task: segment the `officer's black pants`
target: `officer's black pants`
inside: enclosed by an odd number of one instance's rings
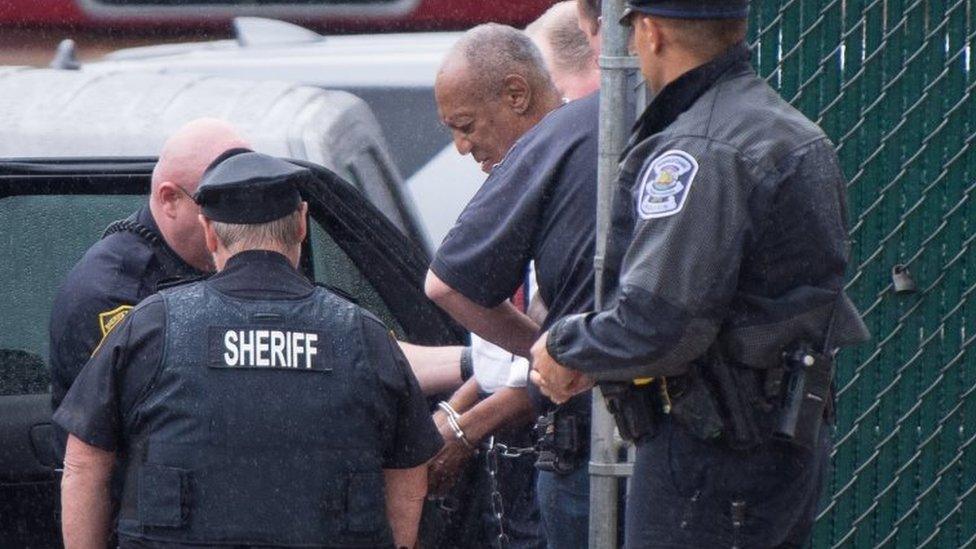
[[[627,502],[626,543],[627,548],[729,548],[800,547],[808,540],[817,510],[821,489],[829,463],[830,440],[828,426],[823,428],[820,447],[817,452],[809,452],[778,441],[771,441],[754,450],[739,452],[694,438],[683,428],[667,420],[657,435],[638,442],[635,467]]]

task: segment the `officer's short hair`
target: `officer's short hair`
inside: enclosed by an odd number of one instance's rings
[[[602,14],[602,0],[576,0],[583,9],[582,10],[583,14],[589,18],[594,22],[598,21]]]
[[[487,96],[494,97],[502,93],[506,75],[522,75],[533,89],[543,86],[553,87],[552,81],[540,51],[525,33],[512,27],[495,23],[487,23],[475,27],[464,33],[452,49],[449,57],[460,55],[473,77],[477,79],[478,89],[483,90]]]
[[[258,249],[264,246],[289,247],[300,244],[301,210],[299,209],[293,213],[269,222],[257,224],[239,224],[211,221],[213,229],[222,246],[232,253],[250,249]]]
[[[671,37],[684,49],[690,51],[702,57],[712,57],[721,53],[746,38],[748,27],[748,19],[686,19],[655,17],[655,19],[662,22],[664,26],[672,30]]]
[[[539,18],[527,27],[525,31],[529,36],[536,36],[548,45],[552,53],[553,71],[561,73],[578,74],[584,73],[594,69],[594,52],[590,47],[585,34],[580,30],[575,7],[565,2],[561,2],[554,5]],[[571,9],[565,9],[568,4]]]

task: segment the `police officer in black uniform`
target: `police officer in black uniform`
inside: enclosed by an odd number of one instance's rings
[[[191,197],[205,168],[225,150],[248,145],[229,124],[215,119],[198,119],[187,124],[175,132],[164,145],[154,172],[149,202],[126,219],[111,224],[102,238],[92,246],[67,275],[54,299],[50,321],[50,363],[52,379],[52,409],[56,409],[98,344],[138,302],[153,293],[160,282],[196,278],[213,269],[196,217],[198,210]],[[59,458],[63,457],[66,434],[62,433],[55,445]]]
[[[847,260],[845,182],[832,144],[818,127],[780,98],[752,69],[745,40],[748,1],[631,0],[627,16],[646,81],[656,96],[641,118],[623,155],[613,206],[608,263],[619,276],[602,312],[571,315],[555,323],[533,348],[535,382],[558,402],[600,380],[614,380],[601,386],[623,436],[636,441],[637,453],[627,511],[627,547],[798,547],[808,540],[829,455],[832,359],[836,348],[865,339],[868,334],[842,288]]]
[[[83,370],[53,419],[69,433],[62,493],[65,543],[103,545],[108,528],[107,479],[118,452],[125,477],[117,528],[121,547],[170,546],[382,547],[413,546],[426,486],[426,462],[443,444],[415,378],[387,328],[368,312],[323,288],[312,285],[296,268],[306,230],[306,206],[297,189],[313,175],[306,169],[259,153],[233,151],[207,171],[196,195],[208,248],[219,272],[210,279],[167,288],[143,301],[112,331]]]

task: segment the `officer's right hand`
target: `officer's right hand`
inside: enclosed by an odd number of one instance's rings
[[[574,396],[593,387],[595,383],[593,379],[579,372],[561,365],[549,354],[547,346],[549,332],[545,332],[531,348],[532,361],[530,375],[530,380],[537,385],[541,393],[557,404],[563,404]]]

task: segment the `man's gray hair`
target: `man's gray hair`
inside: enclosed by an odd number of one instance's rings
[[[291,214],[267,223],[257,224],[235,224],[211,221],[214,230],[222,246],[232,253],[255,249],[283,249],[301,244],[300,232],[302,217],[302,213],[300,209]]]
[[[597,22],[601,16],[602,8],[602,0],[576,0],[583,9],[583,13],[594,22]]]
[[[552,57],[551,61],[555,66],[551,68],[554,73],[565,74],[583,74],[595,70],[596,64],[594,53],[590,46],[586,36],[580,28],[575,2],[568,0],[553,5],[541,16],[526,28],[525,33],[547,44]]]
[[[487,23],[475,27],[464,33],[448,55],[448,60],[458,56],[465,62],[473,77],[478,80],[479,86],[487,95],[497,96],[503,91],[505,78],[510,75],[518,75],[524,78],[534,90],[541,86],[554,87],[541,53],[525,33],[512,27],[495,23]]]

